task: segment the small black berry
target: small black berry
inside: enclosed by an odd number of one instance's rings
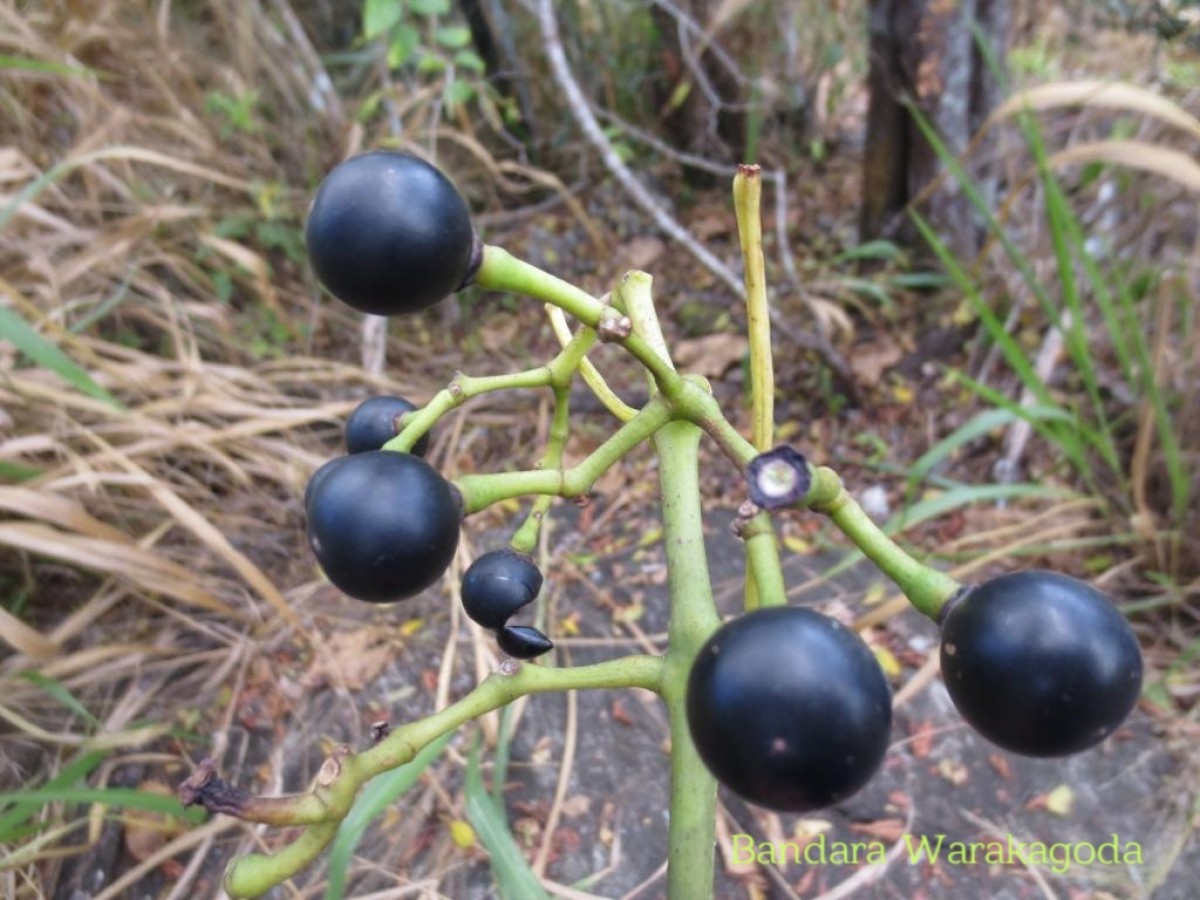
[[[415,405],[403,397],[383,395],[366,399],[350,414],[345,427],[345,440],[348,453],[353,454],[379,449],[398,434],[397,421],[399,417],[416,409]],[[429,444],[428,432],[418,440],[411,450],[414,455],[425,457]]]
[[[530,557],[508,547],[483,554],[474,561],[464,574],[461,587],[461,597],[465,612],[474,621],[485,628],[501,629],[513,614],[536,598],[543,581],[542,575]]]
[[[504,626],[497,631],[497,643],[502,652],[513,658],[525,660],[534,658],[550,651],[554,645],[542,632],[532,626]]]

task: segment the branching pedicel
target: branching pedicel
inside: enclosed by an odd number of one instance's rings
[[[758,213],[758,167],[742,166],[733,188],[745,265],[754,412],[752,443],[729,424],[703,378],[676,372],[655,313],[649,275],[629,272],[603,301],[478,239],[454,185],[427,162],[401,153],[377,152],[350,159],[331,172],[318,192],[307,225],[308,248],[319,277],[342,301],[368,312],[397,316],[427,308],[467,282],[545,302],[564,347],[547,365],[510,375],[475,378],[461,373],[419,410],[394,397],[354,421],[348,454],[315,472],[305,496],[311,547],[331,581],[349,595],[373,602],[401,601],[439,579],[452,558],[461,519],[506,499],[533,496],[532,508],[508,546],[483,555],[466,573],[463,594],[470,616],[494,631],[507,654],[528,660],[553,646],[538,630],[506,624],[540,589],[541,575],[529,557],[552,498],[584,497],[607,469],[646,441],[658,455],[670,606],[667,651],[661,656],[633,655],[579,668],[550,668],[510,659],[467,695],[425,719],[375,731],[375,744],[357,753],[342,747],[328,758],[308,792],[284,797],[257,797],[228,785],[206,759],[178,790],[183,803],[274,826],[304,826],[300,836],[273,855],[251,854],[231,862],[224,884],[231,897],[256,897],[310,865],[334,837],[363,785],[470,720],[528,694],[576,689],[644,688],[659,694],[668,708],[672,741],[667,893],[674,900],[711,896],[717,780],[749,801],[784,811],[811,810],[843,800],[870,779],[884,758],[891,718],[888,687],[873,656],[856,634],[813,610],[788,607],[770,509],[805,508],[827,515],[905,594],[915,608],[943,627],[942,662],[951,696],[968,722],[985,737],[1014,752],[1047,757],[1077,752],[1098,744],[1124,720],[1139,696],[1143,664],[1131,629],[1107,599],[1082,582],[1049,572],[1022,572],[969,588],[910,557],[876,527],[829,467],[811,465],[794,447],[772,447],[773,383]],[[547,444],[538,467],[515,473],[465,475],[449,483],[413,452],[439,418],[474,397],[494,390],[549,388],[556,404]],[[703,541],[697,448],[705,435],[746,475],[748,494],[737,519],[747,558],[746,613],[722,626],[714,606]],[[582,462],[564,469],[569,387],[577,372],[622,424]],[[612,393],[586,356],[597,340],[618,344],[647,372],[651,397],[640,410],[630,410]],[[579,323],[571,335],[564,314]]]

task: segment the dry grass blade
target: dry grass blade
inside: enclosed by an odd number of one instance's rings
[[[1027,110],[1041,111],[1060,108],[1080,106],[1103,108],[1151,116],[1178,128],[1200,139],[1200,120],[1161,95],[1128,83],[1081,80],[1040,85],[1018,92],[998,107],[989,117],[985,128]]]
[[[1125,166],[1164,176],[1192,190],[1200,191],[1200,165],[1194,157],[1182,151],[1141,141],[1117,140],[1104,140],[1077,144],[1052,154],[1048,160],[1053,167],[1091,163],[1107,163]]]
[[[248,622],[246,613],[236,609],[210,592],[196,586],[194,573],[136,545],[72,534],[35,523],[3,522],[0,526],[0,544],[125,578],[139,587],[152,593],[159,593],[220,615],[234,622]]]
[[[44,637],[40,632],[26,624],[0,606],[0,639],[18,652],[38,662],[48,661],[58,655],[60,649],[57,643]]]

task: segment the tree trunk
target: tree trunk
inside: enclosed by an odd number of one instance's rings
[[[860,240],[887,236],[913,246],[917,237],[904,212],[909,203],[945,170],[930,144],[925,140],[904,101],[910,101],[930,123],[952,154],[962,154],[974,133],[998,102],[1000,89],[987,56],[980,51],[970,24],[976,22],[994,63],[1003,64],[1011,15],[1011,0],[870,0],[869,17],[870,54],[868,84],[870,95],[863,174],[864,182],[860,221]],[[919,208],[955,254],[964,258],[976,254],[982,238],[982,227],[956,181],[947,177]],[[992,190],[987,174],[976,171],[978,185],[988,197]]]

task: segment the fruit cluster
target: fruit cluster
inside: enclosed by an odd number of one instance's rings
[[[750,802],[780,810],[811,810],[841,801],[862,787],[881,766],[890,737],[892,697],[874,654],[852,630],[813,610],[786,606],[781,595],[716,629],[695,655],[686,686],[686,717],[697,752],[719,782]],[[989,740],[1016,753],[1045,757],[1080,752],[1111,734],[1130,712],[1140,693],[1142,667],[1137,642],[1125,620],[1105,597],[1081,582],[1049,572],[1034,571],[1005,576],[943,596],[936,604],[942,636],[941,662],[947,688],[963,718]],[[463,505],[457,490],[423,459],[427,437],[407,453],[386,449],[413,405],[399,397],[374,397],[357,407],[346,425],[347,453],[317,470],[305,493],[309,544],[330,581],[351,597],[377,603],[401,600],[428,588],[446,571],[457,549]],[[376,152],[353,158],[335,168],[320,187],[310,211],[306,234],[313,267],[324,286],[346,303],[365,312],[392,316],[423,310],[473,279],[483,254],[462,198],[437,168],[404,153]],[[509,624],[512,617],[538,596],[543,576],[529,556],[506,547],[480,555],[465,572],[460,593],[468,617],[495,633],[501,650],[520,660],[551,650],[552,644],[536,627]],[[810,488],[810,470],[800,454],[784,446],[749,462],[750,496],[761,509],[801,504]]]

